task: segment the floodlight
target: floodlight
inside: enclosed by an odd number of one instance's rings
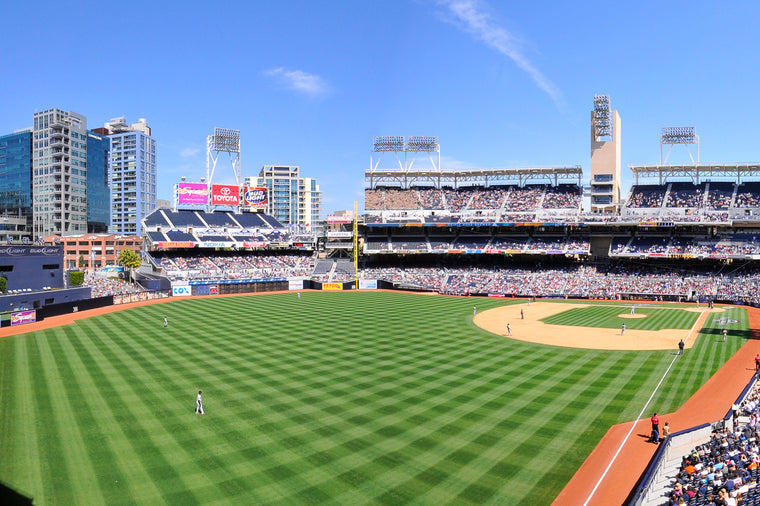
[[[694,144],[698,142],[695,127],[662,127],[661,144]]]
[[[609,95],[594,95],[594,108],[592,118],[592,124],[594,131],[594,136],[598,138],[604,136],[611,136],[612,130],[610,99]]]
[[[235,153],[240,152],[240,131],[231,129],[221,128],[215,127],[213,135],[211,137],[211,149],[217,151]]]
[[[372,150],[374,152],[381,152],[404,151],[404,140],[403,136],[374,136]]]
[[[435,152],[439,151],[438,137],[434,136],[412,136],[408,137],[406,149],[409,151],[416,151]]]

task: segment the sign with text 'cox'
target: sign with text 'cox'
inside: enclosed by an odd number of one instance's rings
[[[235,185],[216,185],[212,185],[212,205],[216,205],[239,206],[239,187]]]
[[[267,192],[267,188],[257,187],[246,187],[244,193],[244,204],[248,206],[253,207],[262,208],[266,206],[268,201]]]
[[[172,289],[172,296],[177,297],[187,296],[191,296],[192,295],[190,286],[174,286]]]

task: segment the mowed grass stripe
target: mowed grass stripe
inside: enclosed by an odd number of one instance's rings
[[[37,426],[38,446],[41,453],[43,478],[41,490],[26,489],[34,493],[35,498],[39,493],[41,501],[53,500],[68,504],[75,504],[77,499],[77,491],[72,489],[72,481],[78,478],[77,469],[71,467],[72,458],[67,441],[68,431],[62,418],[65,414],[56,408],[59,403],[54,397],[63,395],[59,385],[50,384],[48,370],[54,366],[50,361],[51,357],[45,354],[44,345],[40,346],[40,341],[50,338],[51,332],[44,336],[36,336],[28,341],[28,352],[29,366],[35,373],[31,376],[32,394],[35,404],[35,422]],[[72,453],[77,453],[75,448]]]
[[[5,483],[15,488],[27,484],[20,491],[25,494],[35,490],[43,490],[43,476],[47,476],[40,446],[41,436],[38,432],[38,419],[31,375],[37,370],[35,356],[29,356],[28,340],[0,339],[0,357],[5,357],[1,370],[3,375],[2,382],[3,388],[0,392],[0,405],[2,416],[3,429],[0,434],[13,434],[12,438],[0,438],[0,457],[2,461],[1,469],[5,469],[10,480]]]
[[[124,479],[129,471],[120,463],[116,453],[110,445],[108,434],[114,427],[114,419],[108,420],[108,405],[100,396],[98,387],[89,374],[83,374],[93,365],[88,361],[84,361],[77,349],[82,350],[80,337],[83,333],[81,328],[73,326],[62,327],[55,338],[46,340],[52,354],[56,358],[55,363],[59,376],[60,384],[65,391],[71,407],[71,415],[77,422],[71,425],[82,431],[77,440],[83,446],[79,450],[86,452],[87,463],[90,467],[92,479],[98,482],[81,483],[88,496],[79,498],[79,502],[105,502],[105,497],[120,497],[127,502],[136,500],[125,486],[130,482]],[[150,489],[150,482],[142,484],[140,488]],[[102,462],[107,462],[108,466],[102,467]]]
[[[98,355],[97,334],[91,326],[84,324],[77,327],[77,336],[72,336],[71,344],[76,352],[75,356],[68,350],[69,363],[80,363],[87,375],[80,375],[83,393],[82,398],[87,400],[87,407],[91,419],[85,425],[90,433],[86,438],[86,443],[100,445],[95,452],[104,456],[98,461],[100,477],[109,477],[102,486],[106,502],[123,501],[128,498],[139,504],[149,499],[162,496],[162,491],[157,487],[147,465],[154,465],[155,461],[148,464],[144,459],[144,442],[130,438],[124,431],[125,425],[123,404],[114,402],[116,392],[112,385],[113,373],[116,369],[105,371],[101,368],[109,363],[106,358]]]
[[[205,342],[195,342],[191,340],[190,343],[185,345],[194,347],[202,354],[192,359],[199,369],[203,370],[206,375],[205,381],[212,385],[224,385],[229,384],[230,380],[229,375],[220,374],[220,370],[225,370],[225,367],[215,367],[216,360],[209,360],[207,352],[213,352]],[[226,489],[230,490],[243,491],[251,488],[247,483],[240,481],[234,482],[229,473],[230,469],[220,463],[214,459],[206,457],[203,463],[212,468],[223,468],[227,478],[224,482]],[[207,440],[206,444],[213,453],[223,453],[230,450],[224,447],[225,443],[221,441],[214,443]],[[224,432],[225,428],[221,426],[222,434],[232,434],[232,432]],[[243,439],[233,435],[229,439]],[[270,475],[267,482],[271,483],[272,479]],[[277,466],[276,462],[268,465]],[[211,489],[208,494],[212,494]],[[279,423],[284,420],[278,420]],[[282,428],[282,425],[278,424]]]
[[[671,352],[609,352],[565,349],[517,342],[488,333],[472,325],[472,305],[480,311],[514,301],[427,296],[391,293],[303,293],[300,302],[294,293],[244,297],[179,300],[83,320],[60,343],[67,358],[60,366],[83,393],[97,384],[88,412],[95,418],[107,402],[109,415],[93,422],[100,431],[118,421],[118,428],[108,433],[112,453],[132,447],[113,467],[119,470],[140,454],[139,465],[132,465],[125,496],[140,502],[352,503],[549,503],[611,424],[635,417],[672,357]],[[660,412],[679,404],[696,388],[691,371],[712,357],[694,353],[694,362],[681,378],[663,389]],[[191,413],[197,388],[203,389],[208,415],[200,418]],[[154,488],[131,483],[142,475]],[[106,501],[118,502],[104,486]],[[614,314],[626,313],[631,307],[619,306]],[[169,329],[161,326],[164,314],[169,317]],[[75,423],[92,423],[82,414]]]
[[[617,420],[614,414],[626,411],[637,411],[631,418],[637,415],[641,405],[631,405],[626,393],[642,389],[640,375],[642,371],[659,369],[663,361],[655,355],[645,356],[634,353],[612,354],[600,353],[594,362],[598,365],[591,375],[580,380],[572,388],[577,391],[574,399],[566,406],[558,419],[543,426],[542,430],[545,437],[544,445],[533,453],[537,455],[529,469],[519,470],[518,474],[523,475],[527,483],[534,483],[533,487],[525,492],[521,499],[530,498],[540,504],[551,503],[557,492],[551,492],[542,484],[560,476],[567,475],[567,469],[575,469],[582,464],[586,456],[580,449],[594,445]],[[534,473],[543,473],[542,480],[529,481],[530,468]],[[585,407],[581,410],[570,410],[574,403]],[[565,423],[561,417],[572,416],[572,420]],[[557,433],[560,437],[552,437],[552,433]],[[599,392],[595,395],[588,395],[592,392]],[[527,447],[523,451],[531,451]]]
[[[602,306],[589,305],[582,307],[576,307],[548,317],[541,319],[545,324],[576,326],[598,328],[620,328],[624,323],[627,329],[644,330],[675,329],[688,329],[692,327],[699,317],[699,313],[673,308],[640,307],[635,309],[638,315],[646,315],[646,318],[626,318],[618,315],[628,315],[629,306],[625,305],[613,306],[606,305]]]
[[[102,360],[110,364],[112,370],[120,372],[109,374],[108,380],[112,387],[108,390],[115,398],[115,403],[118,408],[121,430],[133,444],[142,461],[142,465],[148,472],[148,477],[161,492],[163,500],[170,503],[178,501],[189,504],[197,504],[201,502],[194,492],[195,488],[213,484],[197,465],[197,455],[193,455],[189,446],[177,440],[176,436],[185,436],[191,431],[186,424],[174,425],[180,416],[190,413],[190,400],[185,404],[168,393],[159,397],[155,393],[163,391],[142,367],[138,355],[130,345],[113,337],[107,337],[100,342],[108,347],[100,350]],[[107,334],[113,335],[111,327],[106,325]],[[139,487],[139,482],[131,485]],[[190,437],[185,442],[194,440]]]

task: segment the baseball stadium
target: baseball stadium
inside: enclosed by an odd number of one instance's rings
[[[760,242],[760,173],[757,165],[742,163],[629,166],[635,184],[621,195],[619,117],[606,96],[596,96],[591,117],[591,177],[586,181],[580,166],[447,170],[441,167],[438,140],[433,137],[374,137],[362,212],[331,215],[321,235],[288,228],[266,213],[181,205],[155,211],[143,220],[143,264],[122,281],[104,272],[88,272],[80,288],[65,285],[61,246],[0,246],[0,270],[8,280],[0,329],[0,483],[5,504],[412,504],[703,505],[730,498],[741,504],[760,504],[757,367],[760,362]],[[663,129],[662,145],[684,147],[697,142],[692,128]],[[428,156],[430,168],[413,168],[415,156]],[[384,158],[398,164],[392,169],[380,168]]]

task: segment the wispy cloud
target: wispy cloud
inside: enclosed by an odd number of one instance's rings
[[[440,161],[442,169],[447,170],[461,170],[474,168],[476,164],[474,164],[456,159],[449,156],[441,155]]]
[[[564,100],[558,87],[541,72],[522,52],[518,39],[505,29],[497,25],[483,9],[477,0],[440,0],[439,3],[445,7],[453,19],[448,19],[454,24],[488,46],[510,59],[522,70],[527,73],[540,89],[549,95],[559,109],[564,108]]]
[[[320,76],[304,72],[300,70],[290,70],[280,66],[279,68],[271,69],[264,72],[265,75],[276,80],[287,88],[313,97],[322,96],[328,92],[328,87],[325,81]]]
[[[180,157],[184,158],[188,158],[197,156],[200,152],[200,148],[188,147],[181,149],[180,153]]]

